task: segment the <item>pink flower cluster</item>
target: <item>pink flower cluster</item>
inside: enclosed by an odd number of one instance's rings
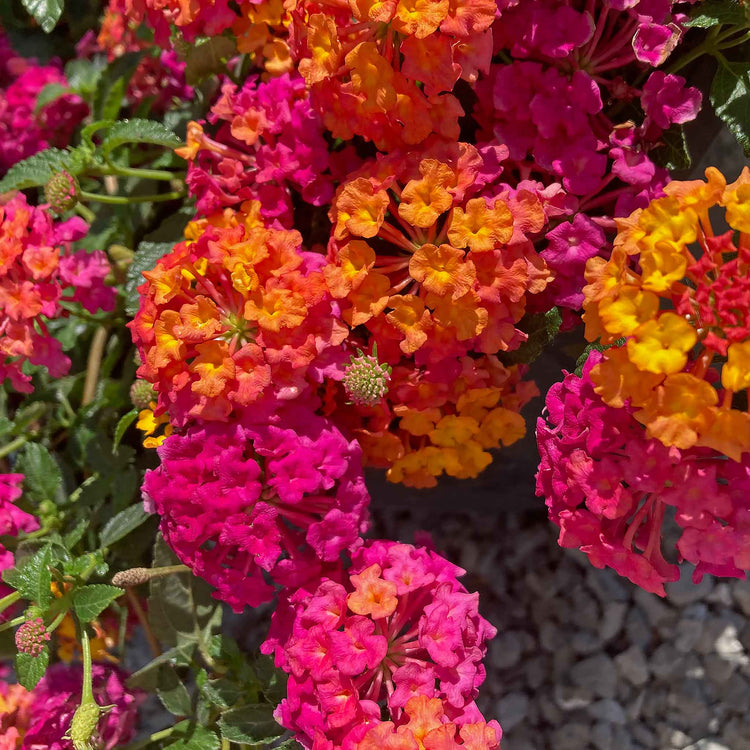
[[[269,581],[293,587],[320,573],[320,564],[337,561],[341,552],[354,549],[367,526],[368,496],[361,471],[359,445],[345,438],[337,428],[297,402],[287,404],[271,403],[237,415],[233,422],[197,424],[188,428],[184,435],[171,435],[160,448],[161,467],[146,474],[143,496],[162,516],[162,534],[180,559],[217,589],[215,595],[240,612],[246,605],[255,606],[274,597],[274,589]]]
[[[59,663],[50,667],[43,678],[31,693],[32,700],[28,724],[21,748],[44,748],[48,750],[73,750],[73,741],[63,738],[81,699],[83,671],[81,666]],[[100,706],[113,706],[99,719],[96,746],[102,750],[111,750],[122,747],[134,737],[138,719],[137,711],[141,695],[128,690],[125,684],[126,674],[117,668],[94,663],[93,668],[93,690],[95,699]]]
[[[270,636],[260,650],[275,654],[276,664],[289,674],[287,697],[277,708],[276,719],[294,732],[304,747],[325,748],[354,747],[381,719],[383,713],[396,723],[405,723],[404,708],[416,695],[439,700],[447,720],[459,725],[484,721],[474,701],[486,673],[481,663],[486,651],[486,643],[497,631],[478,613],[478,594],[469,594],[457,579],[464,571],[427,549],[397,542],[368,541],[353,554],[351,567],[343,572],[339,570],[290,594],[274,616]]]
[[[22,496],[22,486],[24,474],[0,474],[0,537],[8,536],[15,537],[20,532],[28,533],[36,530],[40,527],[37,519],[32,515],[18,508],[14,503]],[[0,572],[14,566],[14,555],[0,543]],[[6,585],[0,582],[0,597],[11,592]]]
[[[67,80],[57,65],[39,66],[32,60],[14,57],[10,44],[0,29],[0,85],[5,86],[0,91],[0,175],[16,163],[50,146],[63,147],[69,143],[74,130],[88,114],[88,105],[74,93],[66,93],[37,108],[37,99],[42,90],[51,83],[67,87]]]
[[[534,176],[546,182],[559,182],[575,197],[574,208],[586,216],[550,237],[550,247],[542,255],[558,277],[545,294],[545,301],[573,309],[580,308],[585,258],[602,251],[604,235],[596,228],[614,229],[613,216],[626,216],[660,194],[669,174],[654,162],[653,151],[664,144],[664,132],[674,125],[693,121],[701,106],[701,94],[681,77],[658,70],[649,73],[643,86],[628,83],[668,57],[682,35],[680,5],[669,0],[589,2],[584,9],[566,0],[550,2],[504,0],[498,4],[501,12],[493,27],[496,51],[504,50],[515,58],[506,64],[493,65],[489,76],[478,83],[479,103],[473,114],[481,129],[479,140],[495,140],[507,145],[511,153],[505,169],[516,171],[521,177]],[[560,253],[560,239],[572,246],[569,253]],[[632,121],[635,105],[640,105],[641,116]]]
[[[71,361],[63,354],[60,342],[49,333],[44,320],[65,315],[61,302],[77,302],[90,312],[114,309],[115,289],[104,286],[104,278],[111,268],[103,252],[72,251],[71,243],[85,235],[88,226],[78,217],[57,224],[45,208],[29,206],[23,194],[15,194],[0,203],[0,383],[7,377],[18,392],[32,392],[31,377],[20,369],[25,362],[46,366],[53,377],[60,377],[67,373]]]
[[[222,87],[222,94],[211,109],[208,118],[215,132],[210,136],[200,123],[190,123],[186,148],[179,152],[190,160],[187,181],[191,194],[196,197],[198,214],[207,214],[253,199],[261,201],[263,217],[279,220],[284,226],[292,227],[292,191],[299,193],[304,201],[316,206],[326,205],[333,196],[332,169],[353,167],[354,154],[347,149],[344,154],[331,153],[324,137],[321,118],[312,108],[304,80],[298,75],[284,74],[264,82],[251,75],[240,89],[228,80]]]
[[[677,545],[677,556],[695,565],[694,580],[699,581],[705,573],[743,578],[750,567],[750,511],[746,502],[750,488],[750,459],[738,463],[707,449],[679,450],[645,437],[645,428],[633,417],[633,407],[614,408],[606,405],[596,393],[589,371],[602,359],[596,351],[589,356],[580,378],[571,373],[547,392],[547,417],[538,419],[537,438],[541,459],[537,480],[537,494],[545,497],[550,519],[560,527],[559,545],[583,550],[595,567],[608,566],[646,590],[664,596],[663,583],[679,579],[679,569],[665,559],[662,549],[662,527],[668,508],[676,508],[675,520],[683,530]]]
[[[179,59],[175,51],[163,51],[157,55],[144,55],[129,82],[126,94],[128,105],[134,109],[147,108],[150,115],[162,115],[175,104],[192,100],[194,95],[194,89],[185,83],[185,63]]]

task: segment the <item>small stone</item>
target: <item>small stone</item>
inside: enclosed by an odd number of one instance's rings
[[[641,610],[636,608],[631,608],[626,618],[625,628],[627,640],[631,643],[645,649],[649,647],[654,637],[653,631]]]
[[[498,701],[496,708],[499,719],[504,732],[508,732],[514,727],[524,721],[527,715],[529,706],[529,700],[527,694],[520,692],[513,692],[505,696]]]
[[[556,729],[552,734],[552,741],[551,746],[558,750],[581,750],[589,746],[589,741],[590,729],[588,725],[577,722],[572,722]]]
[[[679,581],[665,584],[665,588],[668,601],[675,606],[682,607],[706,599],[712,591],[714,587],[714,581],[713,577],[709,575],[705,575],[699,584],[693,583],[690,566],[681,566],[681,577]]]
[[[646,726],[640,723],[631,723],[628,727],[634,739],[647,748],[652,748],[657,746],[657,742],[656,737],[653,732],[649,730]]]
[[[750,694],[750,685],[744,677],[735,671],[731,678],[719,688],[718,693],[719,699],[727,709],[733,710],[739,713],[743,713],[747,712],[748,704],[748,697]]]
[[[749,579],[735,581],[732,586],[732,595],[735,601],[746,616],[750,617],[750,579]]]
[[[593,699],[592,692],[586,688],[569,686],[556,684],[554,688],[554,700],[556,705],[563,711],[572,711],[585,708],[592,703]]]
[[[560,649],[565,643],[566,639],[558,625],[548,620],[543,622],[540,628],[539,635],[542,648],[549,653],[554,653]]]
[[[604,654],[600,654],[580,661],[573,666],[570,673],[572,681],[577,685],[591,690],[594,694],[604,698],[615,698],[617,677],[612,659]]]
[[[550,672],[549,661],[549,656],[539,656],[523,662],[523,672],[525,676],[528,687],[533,691],[539,689],[546,681]]]
[[[647,690],[642,690],[629,705],[626,710],[626,716],[630,722],[634,722],[640,718],[646,695]]]
[[[683,656],[676,650],[674,646],[668,643],[662,643],[654,652],[651,657],[649,662],[652,673],[660,679],[667,680],[677,676],[683,665]]]
[[[726,660],[715,654],[709,654],[704,656],[702,660],[704,665],[706,677],[714,684],[721,685],[730,679],[737,665],[731,661]]]
[[[716,584],[716,585],[712,592],[706,597],[706,601],[726,607],[732,607],[732,590],[730,584],[726,582],[721,582]]]
[[[604,604],[602,618],[599,628],[599,637],[605,643],[613,638],[619,633],[623,626],[628,607],[625,602],[614,601]]]
[[[615,750],[613,742],[613,727],[608,723],[599,721],[595,724],[591,733],[591,741],[598,750]]]
[[[587,712],[595,719],[618,725],[626,725],[626,719],[625,711],[619,703],[610,699],[606,699],[595,702],[587,707]]]
[[[652,627],[656,627],[661,624],[676,618],[676,614],[672,608],[667,605],[656,595],[645,591],[639,588],[634,592],[634,599],[639,608],[643,611]]]
[[[724,629],[715,642],[716,653],[723,659],[730,661],[738,665],[746,665],[750,661],[745,653],[744,649],[737,636],[737,628],[733,625],[729,623]]]
[[[545,722],[553,726],[562,724],[564,715],[562,711],[550,694],[546,692],[536,694],[535,699],[539,706],[541,715]]]
[[[508,669],[518,664],[521,658],[522,649],[521,642],[515,631],[505,631],[491,642],[490,651],[490,658],[492,666],[498,670],[503,670]]]
[[[589,655],[601,650],[603,644],[599,637],[590,631],[584,630],[574,634],[571,640],[571,644],[574,652],[580,655]]]
[[[704,738],[691,745],[685,747],[684,750],[732,750],[732,749],[718,741],[711,739]]]
[[[618,576],[613,570],[606,568],[600,570],[593,568],[589,568],[586,574],[586,585],[592,590],[599,600],[606,604],[610,602],[627,602],[630,597],[630,591],[623,582],[623,579]]]
[[[690,736],[679,730],[675,729],[667,730],[668,737],[667,741],[670,747],[679,750],[681,750],[691,744],[692,740]]]
[[[700,639],[703,632],[703,621],[692,619],[683,619],[678,622],[675,631],[674,643],[677,650],[683,653],[687,653],[691,651]]]
[[[642,686],[647,682],[649,675],[649,670],[647,661],[643,651],[638,645],[634,645],[625,651],[617,655],[614,660],[619,670],[625,678],[632,684],[636,686]]]
[[[614,726],[614,744],[617,750],[637,750],[630,734],[625,727],[619,726]]]

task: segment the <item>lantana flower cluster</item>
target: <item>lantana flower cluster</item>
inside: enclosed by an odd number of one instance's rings
[[[668,447],[655,438],[649,438],[637,418],[637,408],[626,402],[616,407],[605,403],[593,378],[607,353],[591,353],[580,377],[570,373],[547,392],[546,415],[538,420],[537,438],[541,459],[537,481],[537,493],[546,499],[550,519],[560,527],[559,545],[582,549],[597,568],[608,566],[646,590],[664,596],[664,583],[680,579],[677,558],[695,564],[694,579],[699,582],[705,573],[743,578],[750,567],[750,520],[747,499],[750,488],[750,459],[737,463],[710,449]],[[682,530],[676,552],[663,549],[662,527],[671,513]]]
[[[59,663],[49,668],[39,684],[31,691],[5,681],[6,675],[0,676],[0,750],[43,748],[50,750],[73,750],[73,742],[65,737],[72,718],[80,702],[83,679],[81,665],[71,666]],[[115,750],[134,738],[138,721],[138,706],[142,700],[142,696],[127,689],[125,682],[127,675],[118,668],[94,663],[92,670],[94,697],[101,706],[111,706],[99,721],[95,734],[96,746],[104,750]]]
[[[23,194],[16,194],[4,199],[0,198],[0,306],[3,312],[0,325],[0,382],[7,378],[15,390],[26,393],[32,392],[31,377],[23,368],[26,363],[45,366],[53,377],[61,377],[67,373],[71,362],[63,352],[59,340],[50,334],[45,321],[67,314],[60,303],[79,303],[90,312],[114,309],[115,290],[104,285],[104,279],[111,267],[102,251],[72,250],[72,243],[86,234],[87,226],[79,217],[56,223],[45,208],[30,206]]]
[[[392,733],[395,723],[417,733],[417,705],[432,714],[432,726],[422,728],[425,734],[447,719],[442,735],[455,734],[457,724],[465,734],[488,733],[493,741],[483,747],[496,746],[500,731],[496,722],[482,730],[483,719],[474,701],[485,674],[481,661],[486,651],[486,642],[496,631],[477,611],[478,594],[469,594],[457,579],[464,572],[433,552],[420,547],[389,541],[369,541],[354,553],[349,569],[298,590],[287,600],[290,611],[275,616],[271,634],[261,650],[275,653],[276,664],[289,673],[287,696],[275,712],[282,725],[295,731],[297,739],[307,748],[366,747],[384,734]],[[381,724],[382,711],[391,719]]]
[[[600,337],[603,344],[617,344],[605,350],[601,364],[592,371],[591,378],[605,402],[617,407],[626,402],[635,409],[634,417],[646,427],[648,436],[681,449],[705,446],[741,462],[750,450],[750,416],[747,411],[747,389],[750,384],[750,321],[747,316],[750,302],[750,247],[747,242],[750,225],[750,170],[746,168],[737,181],[728,186],[718,169],[706,169],[706,181],[672,182],[665,186],[665,195],[618,223],[620,230],[611,259],[592,258],[588,264],[585,308],[586,334],[590,341]],[[724,208],[729,230],[716,236],[708,213],[719,205]]]
[[[29,533],[39,529],[39,524],[37,518],[18,507],[15,502],[22,496],[23,474],[14,473],[12,474],[0,474],[0,537],[16,537],[21,532]],[[14,554],[0,543],[0,572],[12,568],[14,564]],[[4,583],[0,583],[0,598],[10,592]]]
[[[163,536],[182,561],[216,588],[216,595],[238,611],[270,600],[276,591],[269,581],[287,585],[296,585],[319,574],[321,564],[336,562],[343,551],[355,549],[367,527],[368,497],[360,467],[360,451],[356,441],[349,440],[332,424],[297,402],[261,404],[240,414],[229,423],[207,423],[191,426],[184,434],[168,437],[159,449],[161,467],[147,474],[143,489],[147,501],[161,515]]]
[[[14,56],[11,46],[0,27],[0,57],[7,66],[0,74],[0,140],[0,175],[18,162],[50,146],[63,147],[69,144],[73,131],[88,114],[88,107],[78,95],[66,92],[47,102],[39,103],[37,99],[44,88],[53,84],[67,88],[67,80],[57,64],[39,65],[33,60]]]
[[[336,311],[336,304],[326,288],[322,270],[324,257],[301,250],[301,237],[297,231],[267,228],[260,219],[258,203],[248,203],[240,213],[229,212],[214,221],[192,222],[187,231],[189,238],[160,260],[141,288],[141,307],[130,326],[143,363],[138,374],[155,385],[161,412],[167,409],[174,424],[184,425],[191,416],[209,420],[225,420],[234,408],[248,406],[270,392],[282,399],[297,398],[315,379],[319,382],[333,350],[348,334]]]
[[[264,82],[253,76],[248,78],[241,88],[229,81],[223,84],[220,97],[211,108],[208,117],[213,126],[207,133],[205,123],[193,122],[188,126],[187,145],[177,152],[190,161],[187,183],[200,214],[209,215],[228,206],[236,207],[246,200],[260,200],[262,214],[270,219],[278,219],[285,227],[291,227],[293,218],[292,191],[298,192],[303,200],[315,206],[328,204],[333,196],[332,168],[336,168],[337,154],[329,152],[329,145],[324,137],[321,118],[312,107],[304,80],[297,74],[285,74]],[[342,168],[349,166],[343,161]]]

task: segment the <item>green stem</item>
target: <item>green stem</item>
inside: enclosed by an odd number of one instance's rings
[[[740,31],[737,27],[733,27],[721,34],[721,26],[717,25],[712,28],[704,40],[690,52],[683,57],[679,59],[665,71],[668,75],[675,73],[694,60],[705,54],[712,54],[717,50],[719,44]],[[740,43],[745,40],[743,38],[735,43]],[[736,46],[733,43],[728,46]]]
[[[186,195],[185,190],[181,190],[162,194],[129,196],[94,194],[84,191],[80,193],[81,197],[89,201],[94,201],[114,205],[129,205],[134,203],[155,202],[163,202],[175,200],[182,198]]]
[[[89,224],[93,224],[96,218],[95,213],[89,209],[83,204],[77,203],[75,207],[75,211]]]
[[[25,615],[22,615],[0,625],[0,632],[7,630],[20,625],[24,623],[26,619]]]
[[[83,683],[81,703],[95,703],[92,686],[92,663],[90,645],[88,633],[85,624],[81,624],[81,644],[83,660]]]
[[[67,614],[67,610],[58,614],[57,616],[47,628],[47,632],[51,633],[55,631]]]
[[[20,592],[15,591],[11,593],[0,599],[0,613],[2,612],[10,606],[18,601],[21,597]]]
[[[149,737],[131,744],[125,747],[124,750],[140,750],[149,746],[153,742],[158,742],[169,737],[174,731],[174,727],[169,727],[153,734]]]
[[[108,164],[111,169],[110,173],[117,176],[130,177],[163,181],[169,181],[180,178],[181,175],[169,171],[163,170],[145,169],[130,167],[121,167],[108,161]]]
[[[0,449],[0,458],[4,457],[21,447],[28,441],[28,436],[24,435],[16,438],[12,441],[1,448]],[[2,601],[0,599],[0,604]]]

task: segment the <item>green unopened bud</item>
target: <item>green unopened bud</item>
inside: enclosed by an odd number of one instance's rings
[[[75,207],[79,200],[80,192],[80,187],[77,178],[66,171],[55,172],[45,185],[44,192],[46,202],[50,205],[50,209],[56,213],[61,214]]]
[[[134,407],[140,410],[149,408],[150,403],[157,398],[153,385],[147,381],[142,379],[138,379],[131,385],[130,392],[130,398]]]
[[[379,402],[388,391],[389,384],[391,377],[391,367],[384,363],[379,363],[376,350],[373,355],[366,355],[359,349],[356,357],[352,356],[350,363],[346,368],[344,372],[343,384],[348,396],[354,404],[360,405],[371,406]]]
[[[76,711],[70,724],[69,735],[75,750],[92,750],[97,747],[94,741],[94,736],[102,710],[98,704],[90,702],[85,702],[80,705]]]

